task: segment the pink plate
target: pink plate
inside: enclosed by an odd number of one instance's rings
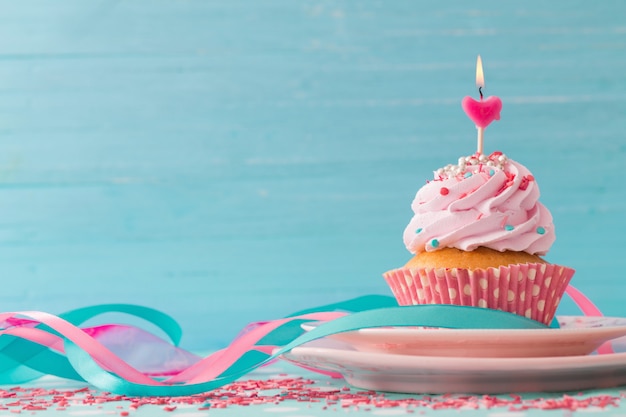
[[[317,346],[328,345],[335,343],[334,347],[316,347],[312,345],[295,348],[282,357],[299,365],[338,372],[343,375],[347,382],[355,387],[370,390],[407,393],[470,393],[491,394],[515,392],[545,392],[568,391],[616,387],[626,384],[626,353],[599,355],[540,358],[479,358],[416,356],[361,352],[352,350],[348,347],[341,347],[331,340],[316,341]]]
[[[506,357],[510,358],[570,356],[587,355],[595,350],[606,341],[626,335],[626,318],[571,316],[558,316],[561,328],[533,330],[525,329],[514,329],[508,330],[408,328],[404,327],[390,328],[373,328],[337,334],[327,337],[347,344],[357,351],[422,356],[473,357]],[[304,324],[305,329],[312,328],[316,324]]]

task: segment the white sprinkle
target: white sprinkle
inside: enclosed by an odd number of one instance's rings
[[[468,172],[474,173],[478,172],[478,165],[485,165],[503,170],[507,159],[506,155],[498,155],[488,156],[481,153],[478,157],[474,156],[459,157],[457,165],[449,164],[435,171],[436,178],[452,178],[462,176]]]

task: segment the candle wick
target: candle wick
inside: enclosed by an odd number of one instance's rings
[[[478,89],[480,96],[481,101],[483,98],[482,86],[479,86]]]

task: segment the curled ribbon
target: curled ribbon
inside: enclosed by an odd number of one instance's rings
[[[539,329],[548,327],[540,323],[514,314],[481,308],[447,305],[423,305],[398,307],[393,297],[370,295],[338,303],[301,311],[281,319],[255,323],[246,327],[228,347],[203,358],[197,356],[178,347],[182,332],[175,320],[160,311],[135,305],[115,304],[92,306],[67,312],[58,316],[38,311],[26,311],[0,314],[0,384],[18,384],[46,375],[85,381],[102,390],[133,396],[176,396],[197,394],[218,388],[278,358],[284,353],[298,346],[329,335],[369,327],[400,326],[419,326],[453,328],[507,329],[514,328]],[[81,324],[99,315],[112,312],[125,313],[144,319],[159,328],[169,338],[170,343],[133,326],[111,325],[81,328]],[[584,312],[600,313],[586,297],[574,289],[568,292]],[[309,321],[324,322],[308,332],[303,331],[301,325]],[[136,361],[138,357],[157,357],[154,362]],[[152,349],[152,354],[132,355],[141,349]],[[123,339],[132,341],[131,346],[117,343]]]

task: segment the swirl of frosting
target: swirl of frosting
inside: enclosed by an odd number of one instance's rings
[[[459,165],[449,165],[435,172],[435,178],[420,189],[411,205],[414,215],[405,230],[403,236],[406,247],[412,253],[437,250],[438,248],[451,247],[469,251],[481,246],[500,251],[511,250],[544,256],[555,240],[553,220],[547,208],[538,201],[540,193],[534,178],[526,167],[507,158],[498,151],[489,156],[479,155],[459,158]]]

